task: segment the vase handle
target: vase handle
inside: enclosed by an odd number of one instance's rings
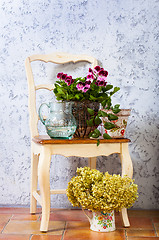
[[[88,220],[89,220],[90,224],[92,223],[92,219],[86,214],[85,209],[82,208],[83,213],[84,213]]]
[[[44,106],[47,106],[48,109],[50,107],[49,104],[45,103],[42,103],[39,108],[39,117],[42,123],[45,125],[45,122],[46,118],[45,120],[42,114],[42,110]]]

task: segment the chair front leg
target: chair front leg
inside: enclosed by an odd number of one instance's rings
[[[38,174],[38,169],[39,155],[35,155],[33,151],[33,150],[32,148],[31,155],[31,190],[30,205],[30,212],[31,214],[35,214],[36,213],[37,205],[37,200],[34,198],[33,193],[35,191],[37,191]]]
[[[38,169],[38,174],[39,182],[40,192],[42,203],[42,217],[41,222],[40,231],[45,232],[48,230],[49,219],[50,215],[50,168],[51,156],[51,152],[48,146],[42,146],[42,150],[40,154]]]
[[[120,156],[122,168],[122,178],[125,174],[126,175],[131,178],[132,178],[133,174],[133,167],[131,158],[129,152],[128,147],[128,143],[122,143],[121,146],[121,152]],[[121,211],[122,218],[124,226],[126,227],[130,227],[130,223],[128,218],[127,209],[125,208],[124,207]]]

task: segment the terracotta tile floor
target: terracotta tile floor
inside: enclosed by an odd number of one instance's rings
[[[84,239],[89,240],[155,240],[159,239],[159,210],[130,210],[128,211],[131,227],[129,228],[123,228],[122,223],[119,213],[116,213],[116,231],[108,233],[102,233],[94,232],[89,229],[89,223],[87,219],[81,210],[53,209],[52,208],[51,213],[49,227],[49,231],[46,233],[42,233],[39,231],[41,215],[41,211],[38,210],[37,214],[33,215],[29,214],[29,208],[0,208],[0,239],[11,240],[80,240]]]

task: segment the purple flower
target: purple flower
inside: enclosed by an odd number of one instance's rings
[[[85,84],[83,82],[79,82],[76,87],[77,87],[78,90],[83,90]]]
[[[72,76],[68,76],[65,78],[65,82],[66,82],[69,87],[74,81],[72,78]]]
[[[94,83],[98,86],[99,86],[99,82],[101,81],[98,80]]]
[[[105,82],[105,81],[102,80],[98,82],[98,86],[104,86]]]
[[[89,69],[89,73],[93,73],[93,71],[90,67]]]
[[[101,70],[100,66],[97,66],[93,69],[97,72],[99,72]]]
[[[99,76],[97,80],[102,81],[106,81],[107,78],[104,76]]]
[[[86,80],[86,82],[85,83],[89,85],[91,84],[91,80]]]
[[[98,74],[100,75],[98,76],[103,76],[107,77],[108,76],[108,72],[103,69],[101,69]]]
[[[92,80],[94,79],[94,75],[92,74],[88,74],[87,77],[87,79]]]
[[[61,77],[63,74],[63,72],[57,74],[57,78],[61,79]]]
[[[61,79],[64,80],[66,79],[67,75],[68,74],[62,74]]]

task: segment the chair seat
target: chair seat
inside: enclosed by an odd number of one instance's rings
[[[34,143],[40,144],[44,145],[42,144],[92,144],[97,143],[97,139],[92,139],[86,138],[80,139],[82,138],[65,139],[55,139],[51,138],[47,135],[38,135],[40,136],[36,136],[32,139]],[[126,138],[115,138],[113,139],[100,139],[100,143],[126,143],[131,141],[130,139]]]

